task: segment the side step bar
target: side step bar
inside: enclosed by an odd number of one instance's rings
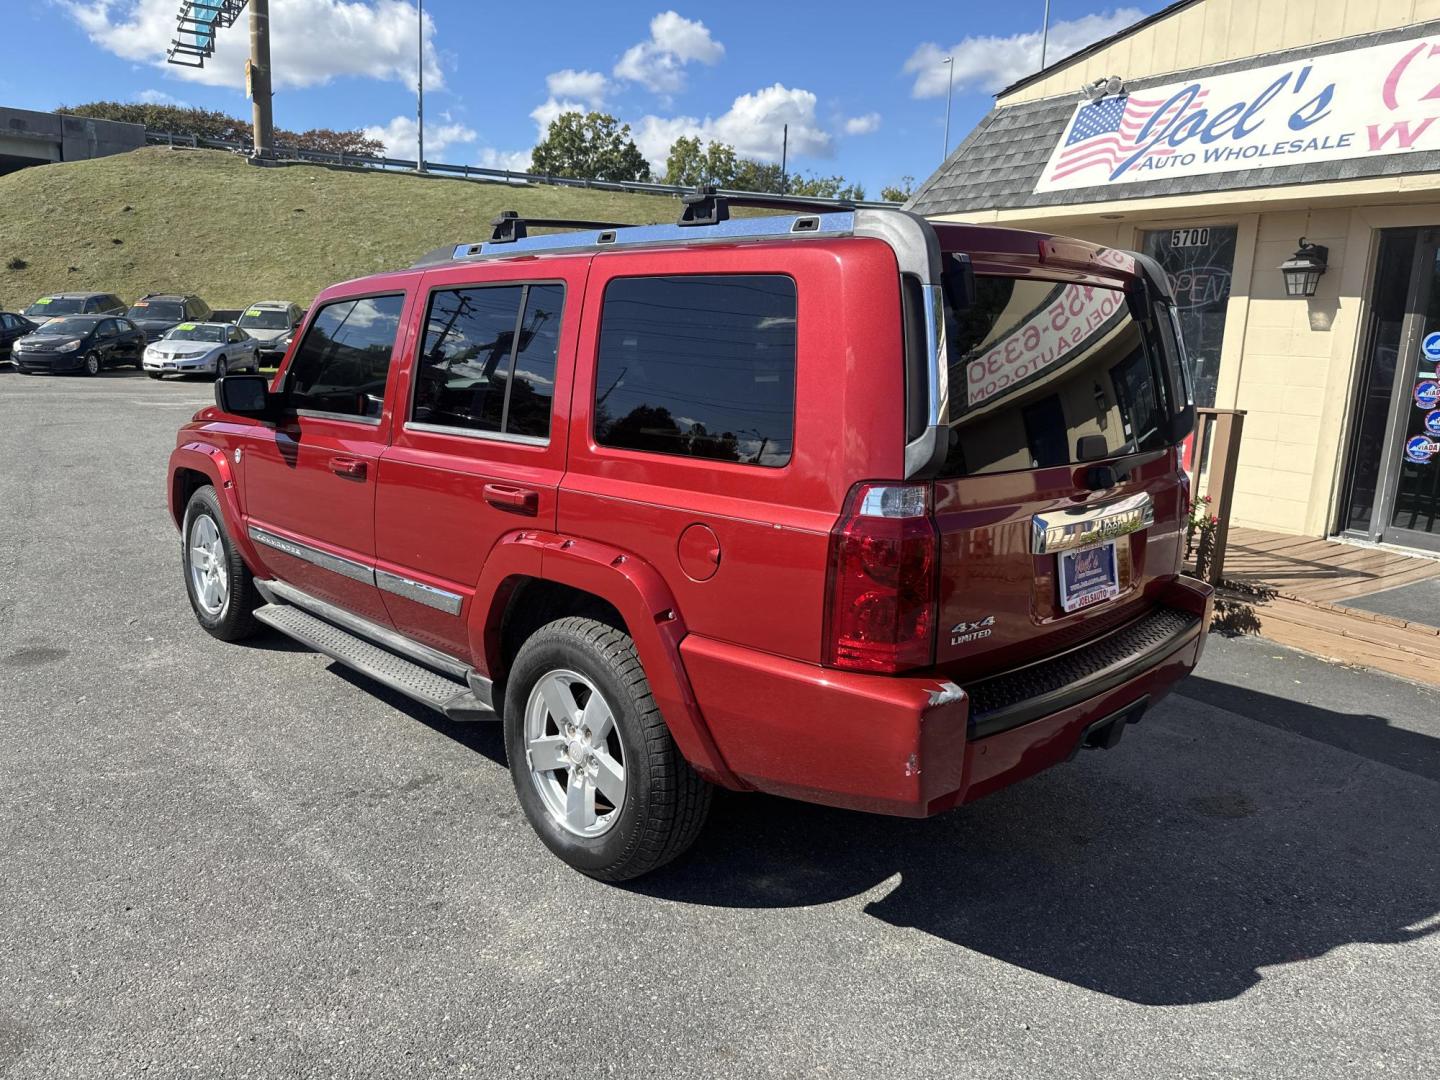
[[[498,720],[488,701],[489,682],[470,672],[468,681],[451,674],[444,674],[389,650],[344,627],[283,600],[272,582],[264,582],[260,591],[272,602],[255,610],[256,619],[312,649],[455,720]],[[367,621],[351,615],[347,620],[357,629]],[[299,593],[317,606],[330,606]],[[285,594],[299,592],[286,587]],[[395,631],[384,631],[392,637]]]

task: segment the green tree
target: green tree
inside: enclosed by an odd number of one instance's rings
[[[740,162],[733,147],[728,144],[712,141],[705,146],[698,137],[679,137],[672,146],[668,154],[665,182],[685,186],[709,184],[724,188],[734,188]]]
[[[249,144],[252,137],[252,126],[249,122],[212,110],[170,105],[98,101],[74,106],[61,106],[57,111],[67,114],[144,125],[148,130],[181,136]],[[275,137],[276,145],[332,153],[380,155],[385,149],[382,141],[367,138],[360,130],[337,131],[328,129],[313,129],[298,133],[276,128]]]
[[[785,188],[785,175],[778,164],[766,164],[748,159],[741,159],[738,164],[732,186],[738,190],[767,193],[782,193]]]
[[[651,180],[650,167],[632,139],[629,125],[620,123],[615,117],[594,111],[583,115],[578,112],[565,112],[550,123],[545,138],[533,149],[532,172],[567,178],[619,181]]]
[[[881,198],[886,201],[900,203],[908,201],[913,193],[914,177],[910,175],[903,175],[900,185],[888,185],[881,188]]]
[[[790,176],[785,193],[801,196],[857,200],[864,200],[865,192],[863,186],[857,183],[848,183],[843,176],[818,176],[811,174],[803,177],[797,174]]]

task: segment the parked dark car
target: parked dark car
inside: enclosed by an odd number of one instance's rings
[[[13,343],[19,338],[32,332],[37,328],[39,324],[21,315],[8,312],[0,312],[0,359],[5,359],[9,357]]]
[[[100,315],[109,314],[124,315],[125,303],[115,294],[99,292],[63,292],[40,297],[23,311],[23,315],[39,323],[66,315],[96,314]]]
[[[144,333],[146,341],[155,341],[181,322],[205,322],[211,320],[212,310],[206,302],[194,295],[164,294],[148,294],[135,302],[128,311],[128,318]]]
[[[141,368],[145,336],[124,316],[69,316],[49,321],[37,331],[22,338],[13,345],[12,359],[21,373],[77,371],[96,376],[103,368],[118,366]]]

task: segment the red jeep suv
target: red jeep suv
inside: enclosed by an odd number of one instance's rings
[[[1185,359],[1164,274],[1144,256],[1035,233],[929,222],[907,212],[754,198],[780,215],[730,216],[737,199],[697,191],[677,223],[640,226],[498,218],[489,241],[443,249],[409,269],[334,286],[317,297],[274,382],[243,374],[218,381],[216,401],[180,430],[168,477],[193,612],[209,634],[234,642],[269,626],[455,719],[501,719],[518,801],[540,838],[570,866],[606,881],[632,878],[677,857],[700,832],[716,784],[894,815],[927,816],[990,793],[1092,747],[1107,747],[1198,661],[1211,611],[1210,588],[1180,574],[1188,491],[1177,448],[1195,423]]]

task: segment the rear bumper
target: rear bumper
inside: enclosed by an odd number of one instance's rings
[[[984,796],[1070,758],[1088,728],[1143,702],[1154,703],[1196,666],[1202,652],[1212,610],[1212,589],[1196,580],[1180,578],[1161,600],[1166,607],[1189,617],[1172,620],[1169,633],[1156,640],[1142,636],[1132,657],[1106,657],[1103,647],[1081,665],[1071,653],[1037,681],[1029,668],[1021,684],[1036,687],[1029,697],[1004,696],[995,678],[976,685],[976,696],[936,675],[883,677],[843,672],[775,657],[692,634],[679,647],[700,708],[727,766],[749,786],[764,792],[853,809],[915,817],[927,816]],[[994,722],[1002,705],[1008,726]]]

